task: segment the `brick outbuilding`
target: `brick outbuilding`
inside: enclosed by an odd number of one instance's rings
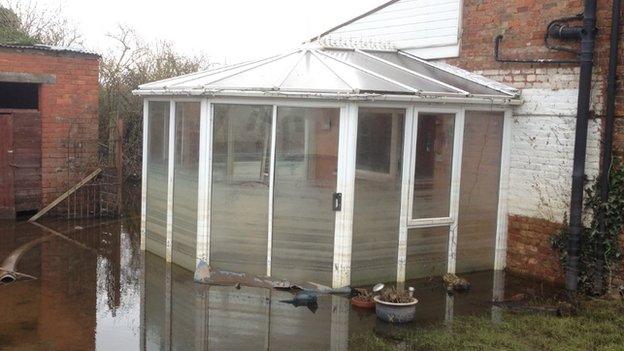
[[[39,45],[32,46],[0,45],[0,217],[13,217],[17,214],[38,210],[72,185],[86,173],[92,171],[98,160],[98,87],[99,55],[84,51]]]

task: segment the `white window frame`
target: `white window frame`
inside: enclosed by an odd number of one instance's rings
[[[401,155],[399,154],[399,150],[397,146],[397,139],[400,137],[399,132],[399,125],[400,121],[399,114],[395,111],[403,108],[391,107],[367,106],[360,105],[359,108],[375,110],[374,112],[385,113],[391,114],[391,146],[388,172],[382,172],[362,169],[358,169],[356,163],[356,178],[363,179],[383,181],[387,181],[389,179],[394,179],[397,175],[397,164],[399,164]],[[403,114],[405,117],[405,109],[403,109]],[[358,125],[359,123],[359,111],[358,113]]]
[[[408,229],[446,226],[449,227],[447,246],[447,272],[454,273],[455,269],[457,242],[457,232],[460,186],[461,168],[465,115],[464,107],[451,108],[441,108],[415,105],[411,108],[406,116],[404,139],[403,166],[403,173],[401,199],[401,207],[397,267],[397,282],[402,283],[406,280],[407,243]],[[451,186],[449,206],[449,216],[445,217],[412,219],[416,151],[418,130],[418,113],[443,113],[455,115],[453,138],[453,152],[451,176]]]
[[[279,108],[289,107],[302,108],[340,108],[340,123],[338,153],[338,165],[337,182],[335,192],[342,193],[342,210],[337,212],[335,218],[332,287],[348,286],[350,282],[351,248],[352,242],[353,199],[355,176],[355,149],[357,134],[357,104],[331,101],[311,101],[287,99],[227,98],[211,98],[201,100],[203,104],[201,116],[200,148],[200,161],[198,198],[197,265],[201,261],[210,264],[210,226],[212,183],[212,135],[214,119],[214,104],[267,106],[272,108],[271,147],[271,155],[269,171],[269,197],[267,239],[267,255],[266,272],[269,277],[272,272],[272,254],[275,172],[275,146],[277,114]],[[331,202],[328,198],[328,207]]]
[[[464,109],[440,108],[420,108],[416,107],[414,110],[414,120],[412,128],[411,141],[409,148],[411,151],[411,157],[415,159],[410,161],[410,170],[409,179],[410,183],[408,209],[408,227],[413,228],[444,226],[453,224],[456,220],[458,206],[456,206],[459,198],[459,184],[461,172],[461,154],[463,143],[464,113]],[[412,217],[413,213],[414,193],[415,162],[417,142],[419,114],[433,113],[454,114],[453,148],[452,163],[449,206],[449,216],[443,217],[436,217],[415,219]]]
[[[271,274],[273,203],[274,189],[276,117],[278,107],[340,108],[340,123],[338,153],[338,168],[336,192],[342,193],[342,210],[336,213],[334,236],[334,249],[332,287],[338,287],[350,284],[353,225],[354,190],[356,174],[360,173],[356,169],[357,126],[359,108],[387,108],[404,109],[405,115],[403,146],[402,165],[402,183],[398,241],[397,282],[405,282],[405,273],[408,229],[449,225],[448,254],[448,272],[455,272],[461,167],[465,117],[465,111],[499,111],[504,113],[503,142],[501,153],[499,194],[494,270],[505,269],[507,238],[507,201],[509,182],[509,159],[513,118],[511,109],[486,106],[431,107],[425,104],[413,104],[386,102],[348,102],[283,98],[279,99],[205,97],[192,98],[150,97],[144,99],[143,124],[143,153],[141,221],[141,249],[145,251],[148,149],[149,103],[159,101],[170,102],[169,131],[169,154],[167,233],[166,259],[171,260],[173,188],[173,173],[175,137],[175,103],[189,101],[200,102],[200,140],[198,181],[197,250],[197,262],[210,263],[210,225],[212,181],[212,141],[214,104],[260,105],[272,107],[271,158],[269,181],[269,224],[267,230],[267,275]],[[448,217],[417,219],[412,219],[414,163],[419,113],[448,113],[455,114],[450,208]]]

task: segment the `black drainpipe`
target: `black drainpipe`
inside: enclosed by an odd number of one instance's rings
[[[601,203],[605,203],[608,201],[610,181],[610,174],[612,159],[612,147],[615,107],[616,87],[618,56],[619,30],[620,24],[621,0],[613,0],[612,9],[612,17],[610,39],[610,50],[607,87],[606,113],[605,118],[603,147],[600,176],[600,193]],[[596,256],[596,265],[593,280],[593,293],[600,296],[604,290],[604,280],[603,276],[604,268],[604,256],[605,248],[602,240],[598,240],[594,249]],[[599,238],[604,238],[605,236],[607,225],[604,208],[598,212]]]
[[[597,0],[584,0],[583,25],[579,32],[581,40],[580,59],[580,69],[576,124],[572,181],[569,225],[568,258],[565,276],[566,290],[570,293],[576,293],[578,286],[579,245],[583,228],[582,218],[583,202],[583,194],[585,179],[585,167],[588,123],[589,116],[593,61],[593,56],[596,32],[596,14]]]

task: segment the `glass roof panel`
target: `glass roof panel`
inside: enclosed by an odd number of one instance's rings
[[[294,66],[292,70],[285,78],[280,87],[282,90],[295,90],[299,89],[307,91],[325,91],[329,90],[336,91],[353,91],[353,88],[347,84],[347,82],[330,70],[330,68],[318,58],[309,51],[307,51],[304,57]]]
[[[277,88],[283,79],[297,62],[301,57],[300,53],[294,53],[284,57],[258,65],[252,65],[225,71],[196,80],[192,83],[196,85],[219,88],[226,87],[231,87],[247,89],[253,88],[272,89]]]
[[[332,50],[325,53],[348,63],[353,64],[388,78],[392,80],[406,85],[418,90],[428,92],[437,92],[462,93],[459,91],[433,81],[408,72],[399,68],[393,66],[352,50]]]
[[[384,52],[368,52],[369,54],[416,72],[443,82],[473,94],[483,94],[506,95],[499,91],[471,81],[464,78],[427,64],[398,53]]]
[[[322,57],[323,62],[334,72],[338,75],[352,87],[356,90],[362,92],[389,92],[403,94],[412,94],[414,91],[406,87],[394,83],[353,67],[333,58],[327,57]]]
[[[190,74],[141,85],[139,89],[145,90],[174,91],[200,91],[205,89],[253,91],[270,91],[344,93],[413,94],[419,92],[463,95],[467,92],[474,95],[485,94],[506,97],[510,95],[463,77],[461,72],[457,73],[433,66],[400,52],[362,51],[347,49],[312,47],[305,47],[288,54],[275,56],[261,60],[233,65]]]

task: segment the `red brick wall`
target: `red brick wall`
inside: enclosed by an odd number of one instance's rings
[[[558,256],[552,250],[550,244],[549,236],[562,228],[561,224],[551,222],[546,220],[512,215],[509,219],[507,264],[510,270],[523,275],[540,277],[546,280],[559,283],[563,281],[563,270],[559,262]]]
[[[578,65],[550,65],[507,63],[499,63],[494,60],[494,38],[499,34],[505,35],[500,49],[504,58],[555,58],[566,59],[575,58],[572,54],[549,51],[543,44],[546,27],[550,21],[583,12],[583,0],[464,0],[460,58],[444,60],[449,63],[484,75],[520,89],[535,88],[556,90],[578,86]],[[509,232],[507,265],[509,270],[554,281],[561,280],[562,272],[555,254],[550,249],[550,236],[561,227],[561,223],[512,214],[509,219]],[[595,54],[593,109],[598,118],[604,117],[603,103],[606,96],[606,83],[609,49],[611,14],[611,0],[598,1],[597,25],[599,29]],[[616,114],[615,150],[620,157],[624,156],[624,52],[624,36],[620,35],[620,52],[618,92]],[[571,45],[578,48],[578,43],[564,41],[563,45]]]
[[[97,161],[98,113],[98,84],[99,56],[87,54],[52,52],[26,49],[20,50],[0,48],[0,72],[9,72],[52,75],[56,77],[56,82],[52,84],[44,84],[40,86],[39,107],[42,122],[42,171],[43,203],[48,203],[58,194],[64,191],[79,178],[87,172],[91,171]]]

